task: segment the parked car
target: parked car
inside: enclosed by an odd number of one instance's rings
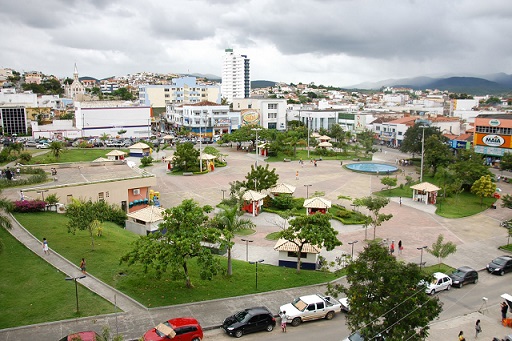
[[[36,147],[38,143],[34,140],[29,140],[25,141],[25,147]]]
[[[356,332],[352,334],[346,338],[341,341],[364,341],[365,339],[360,333],[356,331]],[[380,334],[379,334],[372,339],[372,340],[379,341],[384,341],[385,339],[385,337]]]
[[[203,338],[203,331],[199,323],[195,318],[189,317],[182,317],[168,320],[151,329],[144,334],[143,339],[145,341],[162,341],[171,339],[174,341],[201,341]]]
[[[240,311],[224,320],[222,327],[228,335],[234,336],[238,338],[245,334],[260,331],[264,331],[271,332],[274,328],[276,324],[276,321],[272,313],[265,307],[253,307]]]
[[[292,326],[297,326],[304,321],[319,319],[324,318],[328,320],[332,319],[336,312],[341,312],[341,304],[335,299],[331,297],[318,294],[308,295],[297,298],[291,303],[286,304],[280,307],[280,311],[285,311],[288,318],[287,322],[291,323]]]
[[[42,142],[44,143],[38,143],[36,146],[37,149],[46,149],[50,148],[50,145],[48,143]]]
[[[422,283],[425,287],[426,294],[427,293],[432,295],[438,292],[444,290],[445,290],[449,291],[452,285],[452,279],[447,275],[443,273],[439,272],[435,272],[432,279],[430,283]]]
[[[463,266],[456,269],[451,275],[450,273],[450,277],[452,280],[452,284],[453,286],[457,286],[460,288],[465,284],[472,283],[476,284],[478,281],[478,272],[470,267],[468,266]]]
[[[341,298],[339,301],[341,306],[341,310],[345,312],[349,312],[350,310],[350,308],[348,298],[344,297],[346,298]]]
[[[512,271],[512,256],[504,255],[499,257],[498,257],[491,261],[487,266],[487,268],[488,272],[503,275],[508,272]]]
[[[60,339],[59,341],[73,341],[77,340],[86,341],[99,341],[104,339],[100,336],[100,335],[93,331],[84,331],[76,333],[70,334]]]

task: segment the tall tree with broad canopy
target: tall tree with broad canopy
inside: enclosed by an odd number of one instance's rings
[[[485,175],[485,176],[480,177],[480,179],[476,180],[473,184],[471,188],[471,192],[480,197],[480,204],[482,207],[483,203],[483,198],[486,197],[492,197],[496,190],[496,184],[492,181],[490,176],[489,175]]]
[[[441,133],[437,127],[431,127],[421,128],[425,125],[422,123],[415,123],[415,125],[408,128],[404,135],[404,138],[402,142],[399,150],[405,153],[420,154],[421,156],[422,147],[423,129],[424,131],[424,138],[426,142],[430,136],[435,135],[439,136],[439,140],[441,140]]]
[[[425,142],[424,167],[428,169],[431,168],[432,172],[432,176],[435,177],[439,168],[448,166],[452,162],[453,158],[450,148],[441,140],[438,135],[433,135],[426,139]]]
[[[458,156],[455,163],[450,165],[449,168],[455,172],[457,178],[460,179],[465,190],[469,190],[470,188],[476,180],[480,179],[481,176],[492,175],[492,174],[486,165],[484,164],[483,155],[477,153],[472,150],[464,150],[459,152]]]
[[[363,206],[367,208],[370,212],[370,215],[366,221],[364,225],[365,229],[365,240],[367,240],[367,227],[372,225],[373,229],[373,238],[375,241],[377,227],[380,226],[384,222],[391,219],[394,216],[391,214],[384,214],[380,213],[380,210],[389,204],[390,200],[387,198],[381,197],[367,196],[369,197],[358,198],[354,199],[354,205],[358,207]]]
[[[289,221],[289,224],[283,226],[279,234],[280,237],[296,245],[298,249],[297,254],[297,273],[299,273],[301,268],[301,254],[306,244],[323,247],[328,251],[332,250],[337,246],[343,245],[338,239],[337,236],[338,232],[331,226],[328,215],[320,213],[315,213],[317,214],[306,216],[299,216]]]
[[[218,242],[220,235],[220,230],[213,228],[208,228],[205,224],[208,219],[206,212],[212,211],[210,206],[201,207],[191,199],[186,199],[178,206],[168,209],[164,213],[164,220],[159,226],[158,232],[138,239],[134,244],[133,249],[121,258],[121,262],[126,262],[130,265],[137,263],[141,263],[146,273],[149,267],[154,269],[158,278],[168,271],[173,279],[184,279],[187,288],[193,288],[190,277],[188,265],[192,259],[196,259],[200,269],[200,278],[211,280],[220,270],[220,261],[213,256],[210,250],[202,245],[202,241]]]
[[[500,162],[499,165],[500,170],[512,170],[512,153],[508,152],[506,152],[502,157]]]
[[[174,168],[182,170],[186,172],[192,167],[198,164],[198,158],[200,154],[198,150],[194,148],[194,145],[190,142],[181,143],[177,144],[173,159],[172,160],[172,164]]]
[[[418,265],[411,263],[407,264],[390,255],[387,248],[372,241],[346,268],[348,286],[334,285],[328,285],[328,292],[334,296],[343,293],[347,296],[350,306],[350,312],[346,315],[349,329],[354,332],[358,330],[364,336],[365,340],[372,340],[381,333],[388,340],[425,340],[429,333],[429,323],[439,315],[442,309],[441,303],[437,297],[430,297],[426,294],[424,286],[419,284],[422,280],[428,280],[427,276],[422,273]]]
[[[278,174],[275,173],[276,169],[269,170],[269,164],[265,164],[267,165],[264,167],[260,165],[257,166],[251,165],[251,171],[245,176],[246,180],[241,184],[244,188],[252,190],[259,191],[270,188],[276,185],[279,178]]]
[[[221,245],[227,247],[227,275],[232,276],[232,259],[231,252],[234,244],[233,239],[238,230],[254,228],[255,225],[250,219],[242,218],[243,214],[240,209],[240,205],[236,205],[234,206],[220,205],[220,211],[213,219],[209,221],[209,225],[217,228],[222,232]]]

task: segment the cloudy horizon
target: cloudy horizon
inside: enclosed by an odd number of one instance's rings
[[[251,79],[344,86],[387,79],[434,75],[482,75],[501,72],[512,74],[511,47],[507,40],[512,29],[512,6],[505,0],[478,1],[474,0],[410,0],[387,2],[374,0],[180,0],[172,2],[121,0],[102,1],[50,0],[43,2],[31,1],[3,2],[0,16],[1,38],[0,66],[20,71],[39,71],[61,77],[72,77],[75,62],[81,76],[101,78],[146,72],[165,73],[192,73],[221,75],[224,50],[232,47],[235,53],[247,55],[251,61]]]

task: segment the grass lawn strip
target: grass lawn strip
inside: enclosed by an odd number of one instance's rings
[[[327,282],[336,278],[335,274],[316,271],[303,270],[298,274],[292,269],[262,264],[258,265],[258,290],[255,289],[255,266],[243,261],[233,260],[233,277],[227,277],[222,274],[215,277],[212,281],[199,279],[199,269],[194,259],[189,262],[189,269],[194,289],[186,289],[184,280],[180,278],[174,279],[170,277],[169,273],[165,273],[161,279],[157,279],[153,271],[143,272],[142,266],[136,265],[119,264],[119,258],[132,248],[131,243],[136,240],[138,236],[113,224],[105,223],[102,237],[95,237],[95,250],[90,247],[91,240],[87,231],[77,231],[76,235],[68,234],[66,226],[67,218],[60,214],[49,212],[40,213],[16,214],[16,219],[35,236],[39,239],[47,238],[50,246],[70,261],[79,264],[79,260],[83,257],[87,259],[88,272],[110,285],[130,296],[148,307],[153,307],[201,301],[249,294],[257,292],[263,292]],[[227,261],[226,257],[220,257],[222,266],[227,268]]]
[[[29,250],[5,230],[0,228],[0,235],[5,245],[5,250],[0,256],[0,320],[0,329],[38,323],[69,319],[77,317],[76,312],[76,305],[75,286],[73,282],[65,280],[66,275],[59,271]],[[114,312],[114,306],[96,294],[79,285],[78,288],[80,316],[92,316]]]

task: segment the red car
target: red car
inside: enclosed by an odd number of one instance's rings
[[[203,338],[203,331],[198,321],[191,317],[184,317],[180,318],[171,319],[158,325],[145,333],[143,339],[145,341],[163,341],[171,339],[174,341],[201,341]]]
[[[92,331],[82,331],[84,332],[73,333],[75,334],[70,334],[60,339],[59,341],[72,341],[76,340],[87,341],[96,341],[103,340],[96,332]]]

